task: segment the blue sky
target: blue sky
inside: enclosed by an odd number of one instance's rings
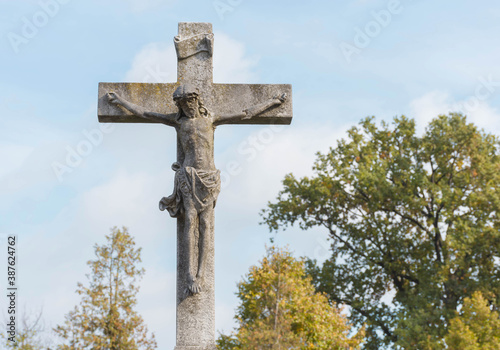
[[[260,224],[259,212],[280,190],[280,181],[289,171],[299,175],[310,174],[315,152],[328,150],[349,128],[368,115],[386,121],[403,114],[416,119],[420,133],[435,115],[460,110],[486,131],[500,135],[500,49],[497,42],[500,31],[500,3],[492,1],[471,2],[415,0],[301,1],[202,0],[198,1],[124,0],[93,1],[64,0],[20,1],[0,0],[0,179],[0,233],[19,235],[19,267],[20,305],[32,310],[43,307],[46,324],[54,327],[79,300],[75,292],[77,281],[85,281],[86,261],[93,257],[93,243],[102,243],[111,226],[127,226],[143,250],[143,266],[148,270],[141,286],[138,309],[157,338],[160,349],[174,348],[175,339],[175,221],[157,209],[158,199],[172,192],[173,174],[169,167],[175,159],[175,131],[160,125],[99,125],[96,112],[98,82],[171,82],[176,80],[176,60],[172,42],[179,22],[212,22],[215,34],[214,81],[232,83],[289,83],[293,85],[294,120],[290,126],[278,128],[262,126],[223,126],[216,131],[216,166],[228,175],[228,166],[236,164],[240,173],[226,177],[216,210],[216,258],[217,330],[229,331],[233,325],[236,283],[263,255],[271,234]],[[302,232],[293,229],[277,236],[279,245],[289,244],[297,256],[306,255],[321,260],[327,257],[325,231]],[[53,170],[64,164],[66,171]]]

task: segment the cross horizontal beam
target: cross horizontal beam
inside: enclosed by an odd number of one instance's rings
[[[210,112],[216,115],[228,115],[238,113],[262,102],[286,93],[288,99],[279,106],[270,109],[250,119],[244,119],[231,122],[231,124],[280,124],[287,125],[291,123],[292,117],[292,88],[290,84],[211,84],[202,93],[200,97]],[[99,83],[98,117],[100,122],[131,123],[156,123],[153,121],[137,117],[109,103],[105,94],[113,91],[132,103],[146,107],[148,111],[165,114],[177,114],[177,108],[171,96],[180,83]]]

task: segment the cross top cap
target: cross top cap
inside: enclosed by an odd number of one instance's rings
[[[197,88],[192,85],[188,83],[180,85],[174,92],[173,95],[173,100],[175,101],[181,99],[192,97],[197,97],[199,94]]]

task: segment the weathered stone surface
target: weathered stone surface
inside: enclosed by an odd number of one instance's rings
[[[196,85],[201,91],[212,83],[213,79],[213,57],[212,52],[203,51],[198,54],[184,59],[178,58],[177,71],[177,79],[179,83],[188,82]],[[212,28],[212,24],[208,23],[194,23],[180,22],[178,26],[178,35],[173,41],[184,40],[199,35],[213,35]],[[203,46],[203,42],[202,40],[201,46]]]
[[[172,99],[172,94],[179,85],[178,83],[165,84],[163,83],[99,83],[98,96],[98,116],[99,122],[128,123],[158,123],[160,122],[150,120],[136,116],[132,113],[108,102],[107,94],[111,92],[116,93],[126,100],[136,104],[146,106],[150,110],[166,114],[177,113],[178,109]]]
[[[171,167],[176,173],[173,194],[160,200],[160,210],[168,210],[170,215],[177,218],[177,317],[176,350],[215,350],[214,208],[220,188],[220,176],[214,162],[214,131],[216,126],[226,124],[290,124],[292,116],[291,86],[284,84],[271,85],[253,84],[212,84],[212,61],[213,37],[211,23],[179,23],[179,34],[175,39],[178,61],[178,83],[162,84],[115,83],[99,83],[98,117],[100,122],[160,123],[177,128],[177,162]]]
[[[292,119],[292,87],[288,84],[275,84],[271,85],[261,84],[213,84],[201,93],[202,100],[207,108],[215,115],[227,115],[255,105],[272,97],[286,93],[288,98],[283,104],[272,109],[267,110],[251,119],[237,120],[231,121],[226,124],[290,124]],[[99,83],[98,117],[100,122],[135,123],[159,123],[159,122],[137,117],[131,113],[109,103],[106,97],[107,92],[115,92],[119,94],[125,99],[135,104],[147,106],[149,110],[164,114],[177,113],[177,108],[171,96],[180,83],[163,84],[151,83]]]
[[[184,38],[180,36],[175,36],[174,40],[177,56],[179,60],[187,58],[201,52],[207,52],[210,57],[213,53],[213,42],[214,38],[213,34],[199,34]]]

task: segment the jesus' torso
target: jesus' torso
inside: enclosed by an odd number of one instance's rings
[[[215,127],[211,116],[201,116],[190,118],[184,116],[178,121],[179,123],[176,128],[184,155],[183,167],[189,166],[201,170],[215,170],[214,157],[214,133]]]

